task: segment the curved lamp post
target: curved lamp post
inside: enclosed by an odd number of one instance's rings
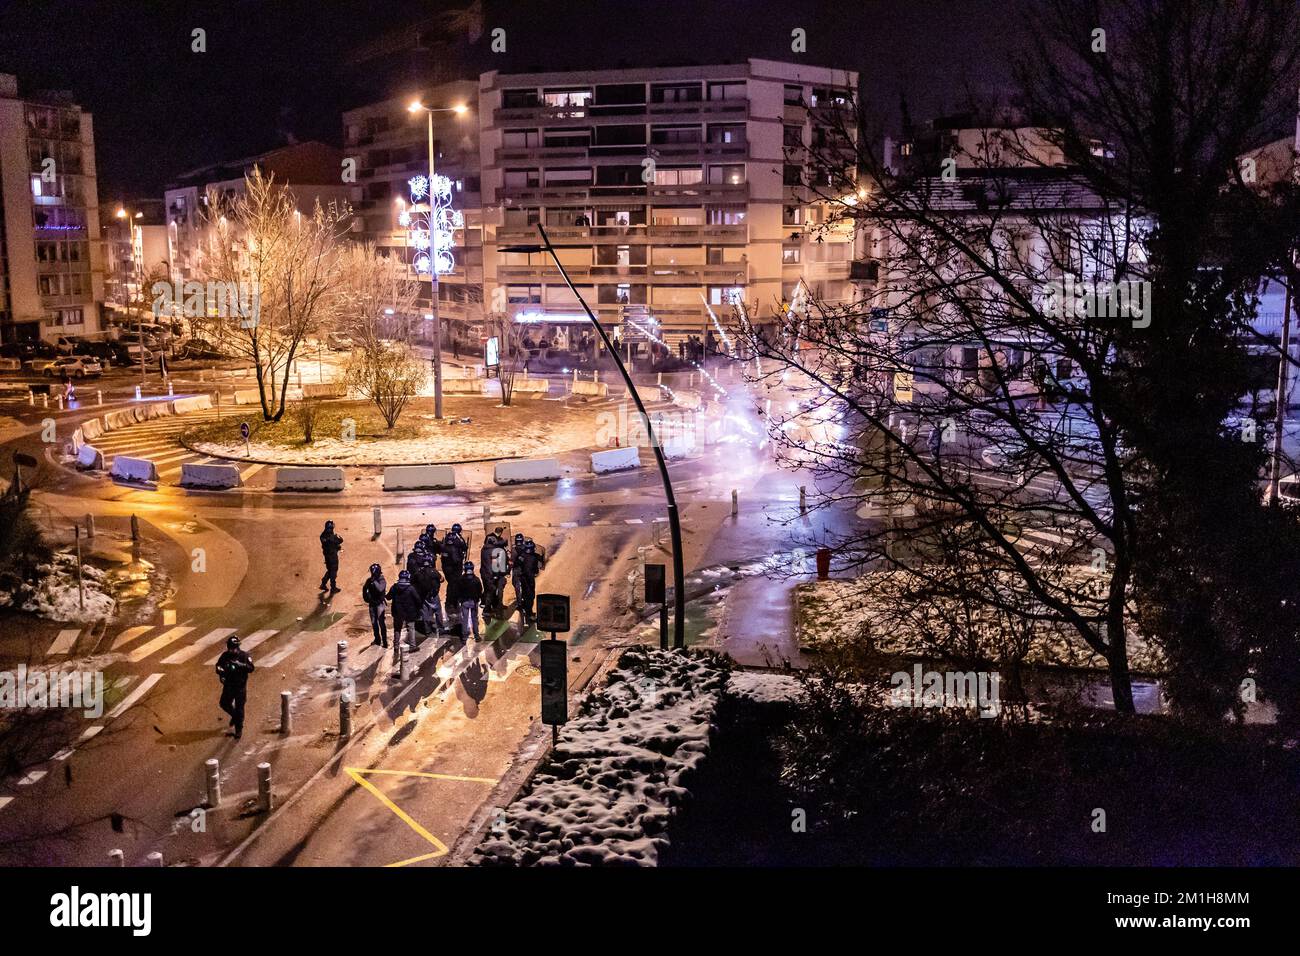
[[[663,452],[653,431],[651,421],[626,367],[602,326],[574,285],[557,255],[541,223],[537,227],[544,245],[515,245],[498,248],[498,252],[548,253],[570,290],[577,299],[619,369],[629,394],[642,418],[650,444],[655,456],[665,494],[672,546],[674,593],[674,648],[685,648],[685,595],[682,539],[678,510]]]

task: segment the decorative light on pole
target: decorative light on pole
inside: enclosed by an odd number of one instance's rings
[[[409,182],[413,203],[428,197],[428,213],[422,229],[413,226],[412,240],[417,239],[415,233],[423,233],[424,246],[416,244],[417,252],[412,264],[417,274],[430,276],[433,331],[435,418],[442,419],[441,323],[439,313],[438,275],[451,272],[456,264],[451,254],[452,232],[457,228],[463,228],[463,214],[451,209],[451,184],[449,178],[436,175],[433,114],[448,112],[463,116],[469,109],[463,105],[445,108],[426,107],[418,98],[407,107],[412,114],[424,112],[427,118],[428,176],[414,176]],[[404,225],[420,222],[404,210],[407,221]]]

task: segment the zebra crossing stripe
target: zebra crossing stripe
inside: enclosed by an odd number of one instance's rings
[[[154,625],[148,625],[146,626],[137,626],[125,629],[115,637],[109,649],[113,650],[132,641],[153,629]]]
[[[18,786],[30,786],[38,782],[47,775],[47,771],[43,769],[38,769],[30,772],[18,781]]]
[[[80,629],[61,629],[47,652],[48,655],[65,655],[71,652],[81,632]]]
[[[2,809],[10,803],[13,802],[14,797],[4,796],[0,796],[0,809]]]
[[[241,472],[241,480],[244,482],[248,482],[249,478],[266,467],[265,463],[255,463]]]
[[[186,647],[175,652],[160,662],[163,665],[176,665],[184,663],[196,656],[205,649],[223,640],[235,632],[235,628],[218,628],[198,639]]]
[[[144,696],[164,676],[161,672],[150,675],[125,698],[105,717],[105,721],[111,721],[124,713]]]
[[[163,648],[196,629],[191,626],[183,625],[172,628],[128,654],[126,659],[132,663],[137,663],[150,656]]]
[[[267,658],[259,665],[255,662],[255,666],[259,666],[264,669],[269,669],[273,668],[293,654],[300,646],[297,642],[291,642]]]

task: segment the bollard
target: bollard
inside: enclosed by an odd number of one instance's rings
[[[801,485],[799,491],[800,513],[805,514],[807,513],[806,494],[806,487]]]
[[[92,539],[95,535],[95,525],[94,516],[88,512],[85,517],[86,536]]]
[[[64,396],[61,392],[57,397],[58,407],[61,412],[64,408]]]
[[[281,706],[280,710],[281,714],[281,722],[280,733],[284,736],[289,736],[291,732],[291,712],[290,708],[292,695],[290,691],[282,691],[280,696]]]
[[[131,516],[131,537],[132,541],[137,542],[140,540],[140,536],[138,516],[134,512]]]
[[[593,369],[593,383],[598,384],[599,382],[599,369]]]
[[[171,380],[169,378],[168,383],[168,397],[174,397],[174,386]]]
[[[340,697],[339,706],[340,738],[350,738],[351,732],[351,706],[352,700],[350,692],[344,692]]]
[[[732,502],[731,511],[732,516],[738,516],[738,491],[732,488],[731,495]]]
[[[135,387],[135,398],[137,401],[141,400],[142,396],[141,386],[137,385]]]
[[[271,786],[271,766],[269,762],[262,762],[257,765],[258,785],[258,803],[260,812],[267,813],[271,810],[272,797]]]
[[[399,659],[400,662],[399,667],[400,678],[403,683],[408,682],[412,679],[413,666],[411,650],[404,640],[400,642]]]
[[[695,373],[693,372],[689,374],[688,382],[690,387],[693,387],[695,383]]]
[[[108,854],[110,866],[119,867],[125,867],[124,851],[120,849],[113,849]]]
[[[35,393],[29,390],[28,399],[29,397],[29,405],[34,407],[35,403]]]
[[[575,368],[573,371],[573,382],[575,385],[578,381],[578,370]]]
[[[395,557],[400,565],[403,553],[402,542],[402,530],[399,526],[396,531]]]
[[[347,653],[348,645],[346,640],[340,640],[337,644],[337,667],[339,683],[342,685],[345,679],[347,662]]]
[[[482,517],[485,535],[489,530],[489,526],[491,518],[491,513],[490,506],[485,504],[482,510]]]
[[[42,408],[48,408],[49,404],[49,397],[48,393],[42,395]]]
[[[146,865],[154,867],[163,867],[164,865],[162,852],[154,851],[148,854],[146,858]]]
[[[662,386],[663,382],[662,381],[663,375],[662,371],[657,373],[657,380],[656,385]]]
[[[96,390],[97,400],[97,405],[103,406],[103,397],[102,390]]]
[[[218,808],[221,802],[221,791],[219,767],[219,761],[215,758],[210,758],[205,761],[207,805],[208,808]]]
[[[382,522],[381,507],[375,507],[372,509],[374,534],[377,538],[382,532]]]

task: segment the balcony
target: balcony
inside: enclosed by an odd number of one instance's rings
[[[494,161],[498,164],[509,162],[528,162],[547,159],[555,160],[564,159],[586,160],[588,156],[588,146],[564,146],[506,147],[496,148]]]
[[[807,280],[848,280],[851,276],[851,262],[847,260],[841,261],[819,262],[804,261],[802,273]]]
[[[701,201],[744,202],[748,196],[748,183],[735,184],[695,183],[684,185],[657,185],[649,187],[648,194],[651,200],[688,198]]]

